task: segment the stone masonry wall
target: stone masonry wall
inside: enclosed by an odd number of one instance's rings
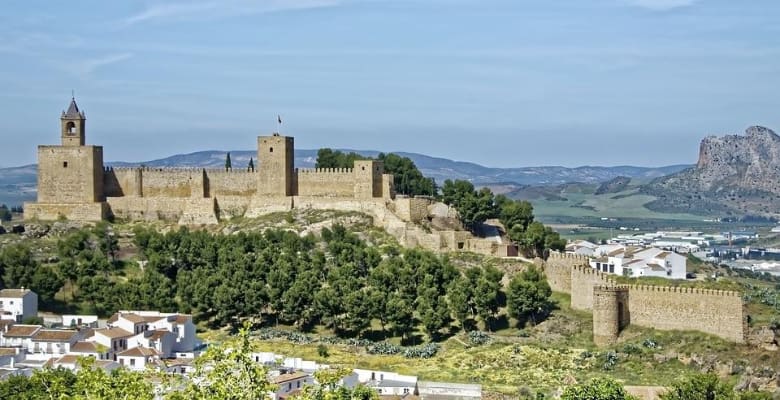
[[[102,147],[92,146],[38,146],[39,169],[38,178],[38,203],[65,204],[90,203],[103,200],[103,182]]]
[[[708,333],[739,343],[744,343],[746,335],[746,317],[741,294],[737,292],[727,291],[669,287],[639,286],[629,286],[629,306],[630,322],[637,325],[665,330],[696,330]]]
[[[346,197],[353,197],[355,193],[355,177],[352,169],[340,168],[327,168],[325,169],[301,169],[297,170],[297,195],[302,196]]]
[[[587,258],[570,254],[552,252],[544,264],[544,271],[552,290],[568,294],[572,294],[572,270],[575,265],[587,265]]]
[[[592,310],[593,306],[593,298],[594,286],[607,285],[615,285],[614,280],[607,274],[595,270],[588,265],[579,265],[572,268],[571,289],[571,308],[579,310]]]
[[[257,190],[258,173],[244,170],[236,170],[226,171],[223,169],[206,169],[208,194],[207,195],[211,197],[234,196],[251,196],[255,194]]]
[[[405,221],[410,222],[419,223],[427,217],[428,213],[428,206],[434,202],[427,198],[398,197],[394,201],[396,214]]]
[[[193,189],[197,191],[197,187],[203,187],[203,174],[202,169],[192,169],[166,168],[148,169],[142,170],[143,176],[143,197],[157,197],[184,198],[191,197]]]
[[[107,168],[104,175],[104,191],[106,197],[139,196],[142,186],[141,178],[142,172],[140,168],[118,168]]]

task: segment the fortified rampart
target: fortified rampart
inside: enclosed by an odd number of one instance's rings
[[[742,297],[740,292],[664,286],[619,285],[609,275],[596,271],[588,265],[586,257],[553,252],[544,264],[545,273],[553,290],[570,294],[572,309],[593,311],[594,341],[598,346],[615,343],[621,329],[630,324],[664,330],[695,330],[711,334],[738,343],[744,343],[747,331],[747,320]]]
[[[221,219],[238,216],[255,217],[272,212],[288,211],[294,208],[314,208],[364,212],[373,216],[375,224],[384,228],[406,246],[419,246],[434,251],[464,250],[499,256],[508,255],[507,245],[494,240],[479,239],[464,231],[428,231],[417,224],[427,217],[432,198],[395,199],[393,176],[384,173],[384,163],[374,160],[356,160],[352,168],[334,169],[294,169],[294,138],[276,134],[257,137],[257,170],[187,168],[107,167],[103,166],[102,147],[85,145],[85,118],[73,99],[61,116],[61,145],[39,146],[38,153],[39,169],[37,202],[25,204],[25,219],[52,220],[62,218],[91,221],[113,217],[131,220],[169,220],[184,224],[215,224]]]

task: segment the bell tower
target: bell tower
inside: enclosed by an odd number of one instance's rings
[[[79,110],[74,98],[73,97],[67,111],[63,111],[61,115],[61,140],[63,146],[85,146],[85,114]]]

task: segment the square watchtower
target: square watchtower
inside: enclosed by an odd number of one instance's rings
[[[258,136],[258,153],[257,158],[259,163],[258,194],[272,196],[290,196],[294,195],[293,191],[294,169],[294,141],[293,137],[281,136],[278,133],[271,136]]]

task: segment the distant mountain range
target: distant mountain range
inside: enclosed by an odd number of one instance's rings
[[[677,165],[658,167],[617,166],[613,167],[586,166],[571,168],[556,166],[505,168],[492,168],[468,162],[456,161],[414,153],[398,152],[396,154],[412,159],[423,174],[434,179],[440,184],[447,179],[463,179],[468,180],[479,186],[505,186],[509,189],[521,186],[545,186],[576,182],[587,183],[602,183],[622,176],[640,180],[649,180],[675,173],[690,167],[689,165]],[[15,204],[35,198],[35,190],[37,169],[35,164],[20,167],[0,168],[0,203]],[[187,167],[220,168],[224,166],[226,151],[202,151],[193,153],[176,155],[160,159],[141,162],[107,162],[108,166],[134,166],[143,165],[153,167]],[[316,161],[317,150],[300,149],[295,151],[295,166],[299,168],[313,168]],[[245,168],[252,156],[257,164],[256,151],[230,151],[233,169]],[[371,150],[356,150],[342,149],[347,152],[354,151],[364,156],[375,157],[380,152]]]

